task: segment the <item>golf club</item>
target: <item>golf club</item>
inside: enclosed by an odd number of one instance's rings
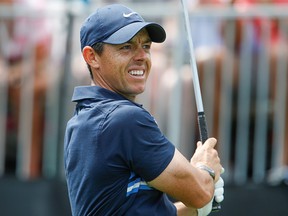
[[[193,43],[192,39],[190,22],[189,17],[188,11],[187,0],[181,0],[183,8],[185,21],[186,30],[187,34],[187,38],[189,46],[190,54],[190,61],[192,72],[192,78],[196,103],[197,108],[198,126],[199,126],[200,138],[203,144],[208,138],[208,133],[206,119],[204,111],[202,99],[200,86],[199,81],[198,73],[194,51]],[[218,211],[221,209],[221,205],[214,200],[213,201],[212,212],[214,211]]]

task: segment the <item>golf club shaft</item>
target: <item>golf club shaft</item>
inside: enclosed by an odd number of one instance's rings
[[[188,42],[190,51],[190,62],[192,69],[192,77],[194,89],[196,103],[198,115],[198,123],[201,140],[203,144],[208,138],[208,133],[205,114],[204,111],[202,99],[200,86],[199,81],[198,73],[194,51],[193,43],[192,39],[190,22],[189,17],[188,11],[187,0],[181,0],[182,2],[183,10],[184,14],[187,37]],[[217,211],[221,209],[221,205],[215,201],[215,199],[214,198],[212,207],[212,211]]]

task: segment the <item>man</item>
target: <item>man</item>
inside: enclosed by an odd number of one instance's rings
[[[75,88],[72,100],[77,103],[75,113],[68,123],[65,138],[65,169],[70,201],[73,215],[150,215],[206,215],[210,213],[213,197],[215,192],[216,201],[221,202],[223,198],[223,181],[220,175],[222,168],[218,154],[214,148],[217,141],[213,138],[208,139],[203,145],[199,142],[190,163],[160,131],[153,117],[140,105],[135,102],[136,96],[143,92],[151,68],[150,49],[152,42],[164,42],[166,35],[164,29],[158,24],[145,22],[139,14],[122,5],[114,4],[99,9],[87,18],[80,31],[82,55],[86,62],[91,75],[92,85]],[[173,204],[167,195],[180,202]]]

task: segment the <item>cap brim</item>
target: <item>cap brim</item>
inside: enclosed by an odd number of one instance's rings
[[[141,29],[146,28],[152,42],[161,43],[165,41],[166,37],[166,33],[164,29],[160,25],[156,23],[142,22],[135,22],[123,27],[115,32],[106,39],[102,41],[105,43],[114,44],[120,44],[125,43],[134,37]]]

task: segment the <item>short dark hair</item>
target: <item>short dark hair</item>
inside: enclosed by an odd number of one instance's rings
[[[93,50],[99,55],[100,55],[100,57],[103,52],[104,47],[104,43],[103,42],[99,42],[93,45],[92,46]],[[91,68],[91,67],[87,62],[87,66],[90,74],[91,79],[93,80],[93,74]]]

